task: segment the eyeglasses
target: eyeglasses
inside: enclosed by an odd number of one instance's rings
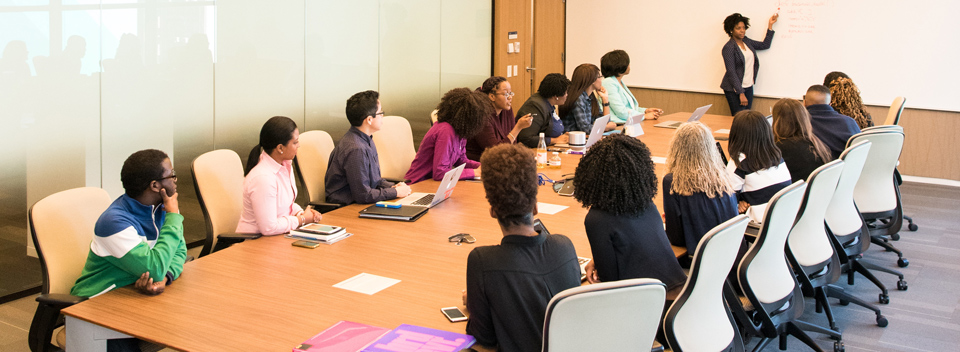
[[[172,175],[160,178],[161,179],[157,179],[157,181],[162,181],[167,179],[171,179],[175,182],[176,182],[178,177],[177,176],[174,172]]]
[[[458,234],[448,237],[449,242],[455,242],[458,246],[465,242],[466,243],[471,244],[476,242],[476,240],[472,235],[465,233],[458,233]]]
[[[495,93],[501,95],[502,95],[506,97],[511,97],[515,95],[515,93],[513,92],[506,92],[504,93]]]
[[[382,110],[381,112],[377,112],[374,116],[384,116],[384,112]]]

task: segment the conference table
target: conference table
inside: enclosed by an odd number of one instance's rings
[[[63,310],[67,323],[67,346],[70,351],[105,351],[106,339],[132,336],[177,350],[194,351],[248,350],[263,351],[287,351],[339,321],[345,320],[387,328],[408,324],[463,333],[467,322],[450,323],[439,310],[443,307],[458,306],[462,308],[461,293],[465,288],[466,264],[469,251],[478,246],[499,244],[502,236],[497,220],[491,218],[481,182],[460,180],[450,198],[431,209],[415,223],[359,218],[357,213],[368,205],[351,205],[323,214],[322,223],[345,227],[353,236],[333,244],[322,244],[314,249],[291,246],[292,239],[276,236],[247,241],[186,263],[181,277],[156,296],[144,296],[128,286],[107,293]],[[548,184],[539,188],[538,202],[568,207],[554,214],[541,213],[536,215],[552,233],[564,234],[572,240],[579,256],[592,257],[583,225],[586,210],[572,197],[558,196]],[[333,285],[362,273],[396,279],[400,282],[372,295],[337,288]],[[660,121],[643,121],[644,135],[637,137],[648,145],[654,157],[666,157],[669,141],[675,130],[652,127]],[[554,180],[574,171],[581,155],[563,154],[561,168],[539,170]],[[706,115],[700,121],[714,129],[730,128],[731,116]],[[476,243],[458,245],[447,240],[456,233],[469,233],[477,239]],[[416,192],[434,192],[439,183],[431,180],[410,185]],[[690,112],[662,116],[660,120],[686,120]],[[666,174],[664,165],[656,163],[658,178]],[[663,190],[659,190],[655,203],[661,208]]]

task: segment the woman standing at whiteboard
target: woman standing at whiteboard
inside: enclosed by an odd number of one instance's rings
[[[764,50],[770,47],[774,34],[772,28],[773,24],[777,22],[778,14],[774,14],[768,21],[768,29],[762,42],[753,40],[745,36],[746,31],[749,27],[749,18],[745,17],[738,13],[734,13],[724,19],[724,30],[731,38],[723,47],[721,52],[726,70],[720,86],[724,93],[730,107],[731,115],[735,115],[738,111],[751,109],[753,97],[753,86],[759,70],[759,62],[756,55],[756,50]]]

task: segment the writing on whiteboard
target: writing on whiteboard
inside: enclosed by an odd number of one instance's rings
[[[820,16],[823,10],[822,8],[831,5],[829,1],[824,1],[781,1],[779,5],[779,11],[784,24],[786,28],[781,38],[787,39],[797,37],[805,37],[816,33]]]

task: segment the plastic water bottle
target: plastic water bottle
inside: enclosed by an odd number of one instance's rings
[[[536,150],[536,154],[537,168],[542,169],[546,168],[548,165],[547,149],[545,139],[544,133],[539,133],[539,141],[538,146]]]

